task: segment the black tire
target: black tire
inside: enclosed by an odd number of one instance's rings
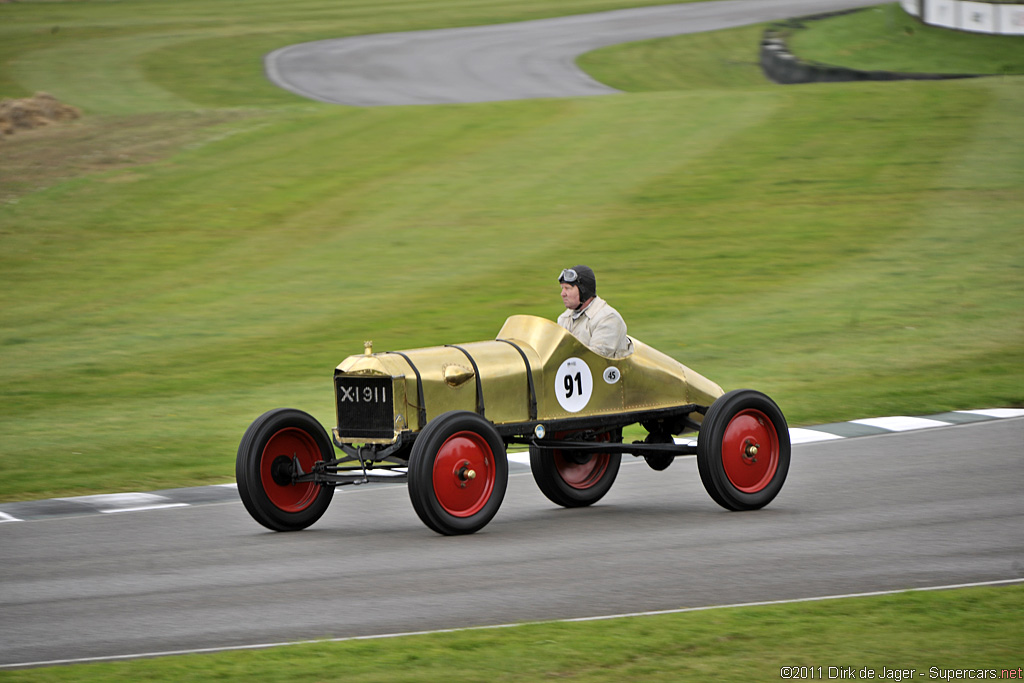
[[[541,450],[531,445],[529,450],[531,468],[534,479],[543,494],[554,503],[567,508],[584,507],[594,504],[608,492],[615,480],[621,463],[621,453],[611,453],[551,450]],[[555,435],[552,440],[557,439],[561,435]],[[606,440],[612,440],[609,433]]]
[[[759,509],[773,500],[782,488],[789,469],[791,446],[788,425],[779,407],[767,395],[751,390],[735,390],[724,395],[715,401],[708,411],[698,434],[697,459],[700,477],[709,495],[721,506],[734,511]]]
[[[415,440],[409,460],[408,475],[408,490],[414,509],[426,526],[443,535],[471,534],[486,526],[498,511],[507,488],[508,466],[504,443],[493,425],[478,414],[466,411],[450,411],[430,421]]]
[[[290,479],[292,458],[297,459],[304,472],[311,472],[314,462],[334,459],[334,446],[322,425],[307,413],[293,409],[275,409],[263,414],[250,425],[240,443],[236,459],[236,477],[239,494],[246,509],[255,520],[267,528],[277,531],[292,531],[304,529],[318,520],[325,512],[333,497],[335,487],[309,483],[291,484]]]

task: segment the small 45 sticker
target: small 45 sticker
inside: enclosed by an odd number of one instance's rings
[[[559,366],[555,378],[555,393],[561,407],[568,412],[575,413],[584,409],[590,401],[593,391],[593,378],[590,368],[583,359],[573,357],[566,360]]]

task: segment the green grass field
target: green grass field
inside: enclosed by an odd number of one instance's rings
[[[558,269],[581,261],[596,267],[602,293],[624,314],[633,334],[728,387],[755,386],[776,398],[794,425],[872,416],[1024,404],[1024,252],[1020,217],[1024,208],[1024,78],[1008,77],[937,83],[876,83],[782,87],[764,82],[755,64],[759,27],[613,47],[580,59],[593,75],[629,93],[610,97],[455,106],[358,109],[307,102],[275,89],[262,77],[261,55],[284,44],[343,35],[488,23],[651,4],[624,0],[406,0],[400,1],[132,0],[0,3],[0,97],[47,91],[84,111],[80,121],[7,137],[0,149],[0,501],[231,481],[235,448],[248,422],[267,409],[288,404],[332,422],[331,369],[370,338],[382,350],[491,338],[509,313],[558,315]],[[1023,590],[1012,587],[716,611],[577,625],[549,624],[379,642],[359,642],[0,673],[3,680],[331,680],[345,672],[345,680],[779,680],[779,667],[1018,668]],[[1020,65],[1020,42],[1012,43],[996,62]],[[927,69],[941,57],[938,50],[916,58]]]
[[[0,330],[0,500],[230,482],[236,445],[248,423],[267,408],[294,405],[332,422],[331,369],[372,337],[378,350],[490,339],[510,313],[558,314],[555,273],[582,261],[596,268],[603,294],[626,316],[631,333],[729,388],[752,386],[773,395],[794,425],[887,414],[1012,405],[1024,403],[1024,297],[1020,219],[1024,184],[1024,146],[1018,134],[1024,97],[1021,78],[789,87],[767,84],[755,65],[756,28],[610,48],[583,58],[586,69],[630,93],[607,97],[452,106],[357,109],[306,102],[267,84],[260,55],[280,45],[334,35],[520,19],[638,4],[619,2],[403,2],[386,11],[368,3],[137,0],[121,2],[32,2],[0,5],[0,96],[46,91],[85,111],[79,122],[8,136],[0,153]]]

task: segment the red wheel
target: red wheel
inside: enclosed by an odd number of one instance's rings
[[[320,486],[310,482],[293,484],[291,480],[295,461],[307,473],[311,471],[314,463],[322,459],[319,446],[308,432],[295,428],[285,428],[271,436],[263,450],[260,461],[260,477],[263,490],[272,504],[282,511],[294,513],[307,509],[316,500]]]
[[[408,485],[411,502],[422,521],[431,529],[445,535],[474,533],[488,524],[499,508],[507,486],[508,466],[503,441],[492,424],[478,414],[465,411],[452,411],[433,418],[416,438],[409,458]]]
[[[705,416],[698,437],[698,469],[706,490],[716,502],[730,510],[750,510],[766,506],[780,491],[788,472],[791,449],[788,426],[778,406],[765,395],[752,390],[735,390],[717,399]]]
[[[588,454],[582,457],[574,456],[569,456],[561,451],[555,451],[553,455],[554,465],[560,478],[571,488],[579,490],[586,490],[592,488],[607,472],[610,465],[611,455],[606,453]]]
[[[278,409],[267,412],[252,423],[241,440],[236,459],[236,476],[240,498],[251,516],[258,522],[268,528],[279,531],[299,530],[309,526],[321,517],[326,510],[333,496],[334,487],[307,482],[293,483],[294,464],[298,464],[305,473],[311,472],[315,462],[334,459],[333,445],[322,425],[305,412],[290,409]]]
[[[563,450],[543,450],[530,446],[531,468],[535,481],[542,492],[551,501],[564,507],[581,507],[590,505],[601,499],[608,491],[616,478],[621,462],[621,454]],[[604,433],[599,441],[621,441],[621,434]],[[566,438],[567,434],[554,434],[550,440]]]
[[[747,409],[734,416],[727,426],[723,437],[722,458],[726,476],[737,489],[745,493],[756,493],[764,489],[772,480],[777,470],[779,462],[779,439],[777,431],[769,418],[761,410]]]
[[[460,518],[470,517],[480,512],[492,495],[497,477],[494,454],[486,440],[478,432],[462,431],[451,436],[439,448],[434,460],[432,480],[435,494],[440,505],[447,513]]]

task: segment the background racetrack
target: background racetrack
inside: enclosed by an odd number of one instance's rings
[[[578,55],[609,45],[698,32],[705,32],[816,13],[844,10],[871,4],[869,0],[720,0],[710,3],[681,4],[623,10],[497,25],[351,37],[289,46],[270,53],[265,60],[268,76],[275,84],[298,95],[325,102],[358,106],[463,103],[521,99],[603,95],[618,91],[591,78],[575,64]]]

